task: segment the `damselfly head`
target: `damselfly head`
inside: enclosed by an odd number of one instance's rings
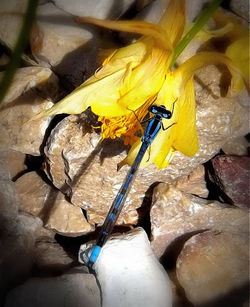
[[[162,118],[169,119],[172,117],[172,112],[166,109],[167,108],[163,105],[158,106],[156,105],[151,105],[148,110],[153,114],[161,116]]]

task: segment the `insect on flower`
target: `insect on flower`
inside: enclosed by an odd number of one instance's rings
[[[92,112],[98,115],[98,120],[102,122],[101,130],[103,139],[108,138],[124,137],[125,143],[131,145],[128,155],[119,165],[127,164],[132,165],[141,144],[140,138],[135,133],[142,129],[139,121],[145,118],[148,113],[148,107],[153,103],[158,106],[162,105],[168,110],[176,109],[167,124],[172,126],[164,132],[163,128],[157,136],[150,149],[150,157],[144,157],[140,165],[147,165],[154,162],[158,168],[165,168],[177,150],[188,156],[194,156],[198,150],[198,140],[196,128],[196,116],[193,77],[196,70],[206,65],[221,63],[227,65],[232,75],[231,89],[236,90],[242,86],[242,76],[247,78],[246,74],[240,70],[245,65],[237,63],[236,47],[232,47],[226,54],[215,52],[202,52],[193,56],[174,70],[172,66],[184,32],[185,20],[185,0],[171,0],[158,25],[141,21],[119,21],[101,20],[90,18],[78,18],[76,22],[83,22],[115,30],[136,33],[143,35],[137,41],[125,47],[114,50],[110,56],[106,58],[96,73],[50,109],[40,114],[36,118],[63,113],[72,114],[78,114],[91,107]],[[244,61],[249,61],[248,47],[244,54]],[[214,0],[217,4],[221,1]],[[164,124],[166,119],[162,119]]]

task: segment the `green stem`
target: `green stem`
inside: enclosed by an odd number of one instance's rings
[[[219,6],[222,1],[223,0],[214,0],[207,9],[205,9],[197,19],[195,23],[191,29],[189,30],[176,47],[171,61],[170,68],[171,69],[174,65],[176,61],[176,60],[189,43],[203,27]]]
[[[22,26],[12,54],[6,70],[1,82],[0,87],[0,103],[2,102],[10,86],[15,73],[20,64],[21,58],[22,55],[26,47],[26,45],[28,41],[30,32],[35,18],[37,5],[38,5],[38,0],[29,0],[25,14],[23,20]]]

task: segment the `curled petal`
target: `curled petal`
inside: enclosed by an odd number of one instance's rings
[[[239,67],[243,74],[244,78],[249,86],[249,56],[250,58],[249,51],[249,38],[248,36],[240,39],[236,41],[229,46],[226,51],[226,55],[235,63],[236,63],[238,67]],[[237,90],[242,88],[240,87],[242,87],[241,83],[234,85]]]
[[[185,22],[185,0],[172,0],[169,5],[162,17],[159,23],[160,26],[165,29],[174,48],[182,36],[184,30]]]
[[[204,41],[206,41],[212,38],[215,38],[225,36],[227,34],[231,31],[232,31],[234,26],[232,22],[231,24],[230,22],[221,28],[214,30],[208,30],[204,29],[200,31],[197,35],[197,37],[199,37]]]
[[[242,22],[238,19],[234,17],[231,15],[225,14],[222,10],[218,9],[213,16],[214,21],[215,20],[217,27],[221,28],[225,26],[230,23],[231,24],[233,24],[233,26],[230,31],[227,32],[227,37],[232,41],[238,40],[239,38],[248,36],[248,28],[242,24]]]
[[[135,33],[140,34],[154,38],[157,43],[162,47],[167,50],[172,51],[172,45],[165,30],[161,26],[147,22],[141,21],[119,21],[105,20],[97,19],[89,17],[80,17],[76,18],[76,23],[88,23],[103,27],[110,29],[119,31]]]
[[[182,89],[184,88],[187,82],[194,74],[196,70],[208,65],[225,64],[228,68],[232,74],[232,78],[231,87],[234,92],[238,90],[237,86],[242,79],[245,83],[248,88],[247,82],[242,71],[230,58],[223,54],[216,52],[202,52],[197,54],[190,58],[179,67],[175,72],[176,75],[180,75],[182,79]]]

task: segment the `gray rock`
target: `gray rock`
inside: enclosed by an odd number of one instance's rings
[[[20,215],[12,217],[0,214],[0,231],[1,235],[0,242],[0,286],[1,290],[0,295],[0,304],[6,291],[11,287],[21,282],[23,279],[28,277],[32,268],[33,262],[34,248],[35,240],[42,224],[41,220],[39,218],[21,214]]]
[[[247,0],[231,0],[230,3],[230,7],[232,11],[249,22],[250,18],[249,11],[249,1]]]
[[[41,307],[46,307],[50,306],[59,307],[63,306],[80,307],[101,307],[99,290],[95,280],[94,275],[88,274],[79,268],[70,271],[66,274],[57,277],[49,278],[33,278],[29,279],[23,284],[12,290],[8,293],[4,307],[34,307],[32,306]]]

